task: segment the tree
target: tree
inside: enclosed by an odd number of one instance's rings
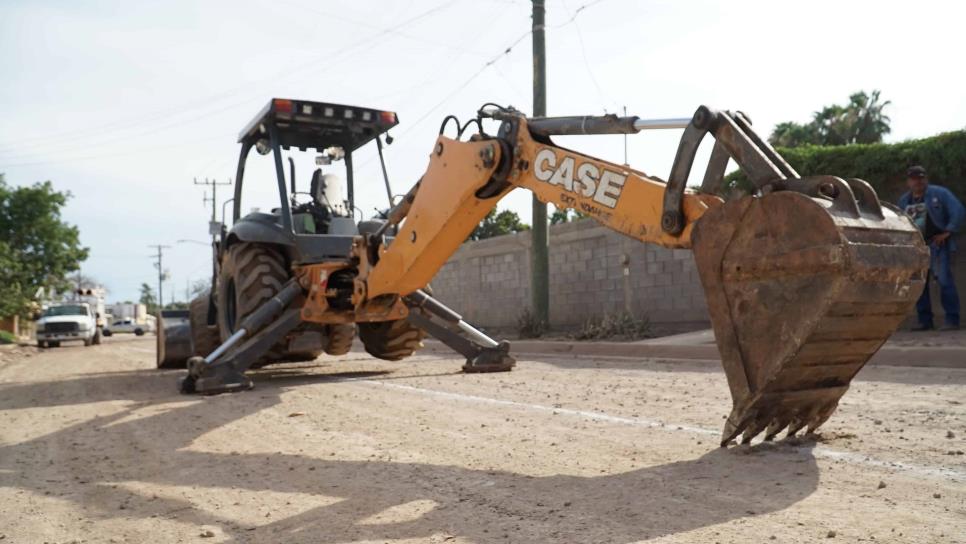
[[[520,218],[515,212],[508,210],[503,210],[498,213],[494,207],[475,229],[470,236],[470,240],[478,240],[529,230],[530,226],[521,222]]]
[[[858,143],[880,143],[885,135],[891,132],[890,119],[884,112],[890,101],[880,101],[880,91],[876,90],[867,95],[864,91],[851,94],[847,106],[833,105],[824,107],[819,111],[814,113],[812,121],[806,124],[791,122],[785,122],[777,124],[769,139],[770,144],[779,147],[796,147],[806,145],[846,145]]]
[[[70,278],[72,281],[74,286],[83,289],[93,289],[97,288],[106,290],[97,279],[91,276],[79,273],[76,273]]]
[[[853,143],[880,143],[885,135],[891,132],[891,120],[884,112],[885,107],[891,104],[891,101],[880,102],[880,90],[873,90],[870,96],[862,92],[853,94],[850,98],[850,115],[854,116],[851,120]]]
[[[570,221],[570,211],[566,209],[555,209],[551,215],[549,219],[551,225],[566,223]]]
[[[139,303],[144,304],[147,308],[148,313],[156,313],[157,309],[157,300],[153,288],[147,283],[142,283],[140,290],[140,294]]]
[[[785,122],[777,124],[769,139],[769,143],[777,147],[796,147],[804,145],[819,145],[821,140],[817,127],[812,123],[804,124],[800,124],[793,122]]]
[[[35,303],[35,296],[41,288],[48,291],[64,291],[73,287],[67,275],[79,269],[80,263],[87,258],[89,250],[81,246],[78,228],[62,221],[61,212],[71,193],[55,191],[49,181],[21,187],[10,187],[0,173],[0,316],[27,315]]]
[[[555,208],[549,219],[550,224],[553,225],[575,221],[589,217],[590,216],[581,212],[564,208],[565,209]]]
[[[190,293],[192,298],[207,292],[210,288],[211,281],[208,279],[199,279],[191,283],[190,288]]]

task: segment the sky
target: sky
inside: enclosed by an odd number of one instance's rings
[[[9,184],[24,185],[46,180],[73,196],[63,213],[66,220],[79,226],[82,243],[92,250],[82,272],[105,284],[112,300],[137,300],[141,283],[157,284],[150,244],[170,245],[164,252],[165,301],[186,299],[186,285],[209,276],[210,248],[205,244],[211,204],[203,204],[205,188],[192,184],[194,179],[232,180],[238,155],[237,133],[274,96],[358,105],[397,112],[400,120],[385,155],[395,193],[405,193],[425,169],[441,120],[449,113],[467,120],[486,101],[531,110],[530,2],[523,0],[231,0],[161,2],[0,0],[0,169]],[[781,121],[804,121],[824,105],[844,102],[853,91],[879,89],[890,102],[893,142],[966,127],[961,30],[966,4],[946,1],[891,2],[879,1],[547,0],[548,115],[580,115],[623,112],[646,118],[689,117],[700,104],[746,112],[764,136]],[[629,138],[628,161],[636,168],[666,179],[681,131],[644,132]],[[357,207],[367,216],[388,204],[374,150],[362,150],[356,160]],[[252,153],[245,179],[242,209],[270,209],[278,203],[270,160]],[[608,160],[624,162],[621,136],[566,137],[561,143]],[[518,189],[499,203],[530,222],[530,194]],[[301,183],[310,179],[311,154],[298,162]],[[230,198],[230,187],[219,187],[218,201]]]

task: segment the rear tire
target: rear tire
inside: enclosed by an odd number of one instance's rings
[[[240,243],[230,247],[221,265],[217,291],[218,325],[221,343],[227,340],[245,318],[278,293],[282,287],[291,277],[283,255],[270,246],[253,243]],[[284,361],[311,361],[321,355],[322,349],[307,351],[287,352],[288,344],[284,339],[271,348],[252,368],[258,368],[272,363]]]
[[[113,333],[108,329],[104,329],[102,333],[104,337],[108,337],[112,336]]]
[[[189,308],[189,317],[194,355],[205,357],[215,350],[222,343],[217,325],[208,325],[207,321],[210,295],[206,294],[198,297],[191,301]]]
[[[406,319],[400,319],[391,321],[358,323],[359,336],[367,352],[376,358],[393,361],[401,360],[410,356],[423,346],[422,341],[426,336],[426,332],[412,324]]]
[[[327,326],[327,342],[325,350],[325,354],[337,356],[347,354],[351,349],[352,344],[356,331],[356,326],[353,324],[335,324]]]
[[[143,330],[139,328],[140,329],[135,329],[134,334],[137,336],[142,336],[144,335],[144,331]]]

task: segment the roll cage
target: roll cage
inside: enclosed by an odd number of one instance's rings
[[[343,150],[347,177],[347,196],[350,206],[354,209],[354,187],[353,152],[375,139],[379,149],[380,162],[382,159],[382,142],[377,138],[398,124],[398,117],[394,112],[337,104],[278,98],[273,98],[238,135],[238,141],[241,145],[234,186],[233,221],[237,222],[241,218],[242,203],[241,199],[246,161],[252,147],[258,147],[260,152],[273,154],[280,201],[280,212],[282,227],[288,232],[294,232],[292,213],[281,154],[281,150],[296,148],[302,151],[313,149],[321,153],[335,146]]]

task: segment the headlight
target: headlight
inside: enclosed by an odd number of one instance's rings
[[[45,332],[45,323],[39,321],[36,325],[36,332]]]
[[[79,330],[84,331],[88,330],[90,328],[88,323],[84,322],[80,322],[78,326]]]

